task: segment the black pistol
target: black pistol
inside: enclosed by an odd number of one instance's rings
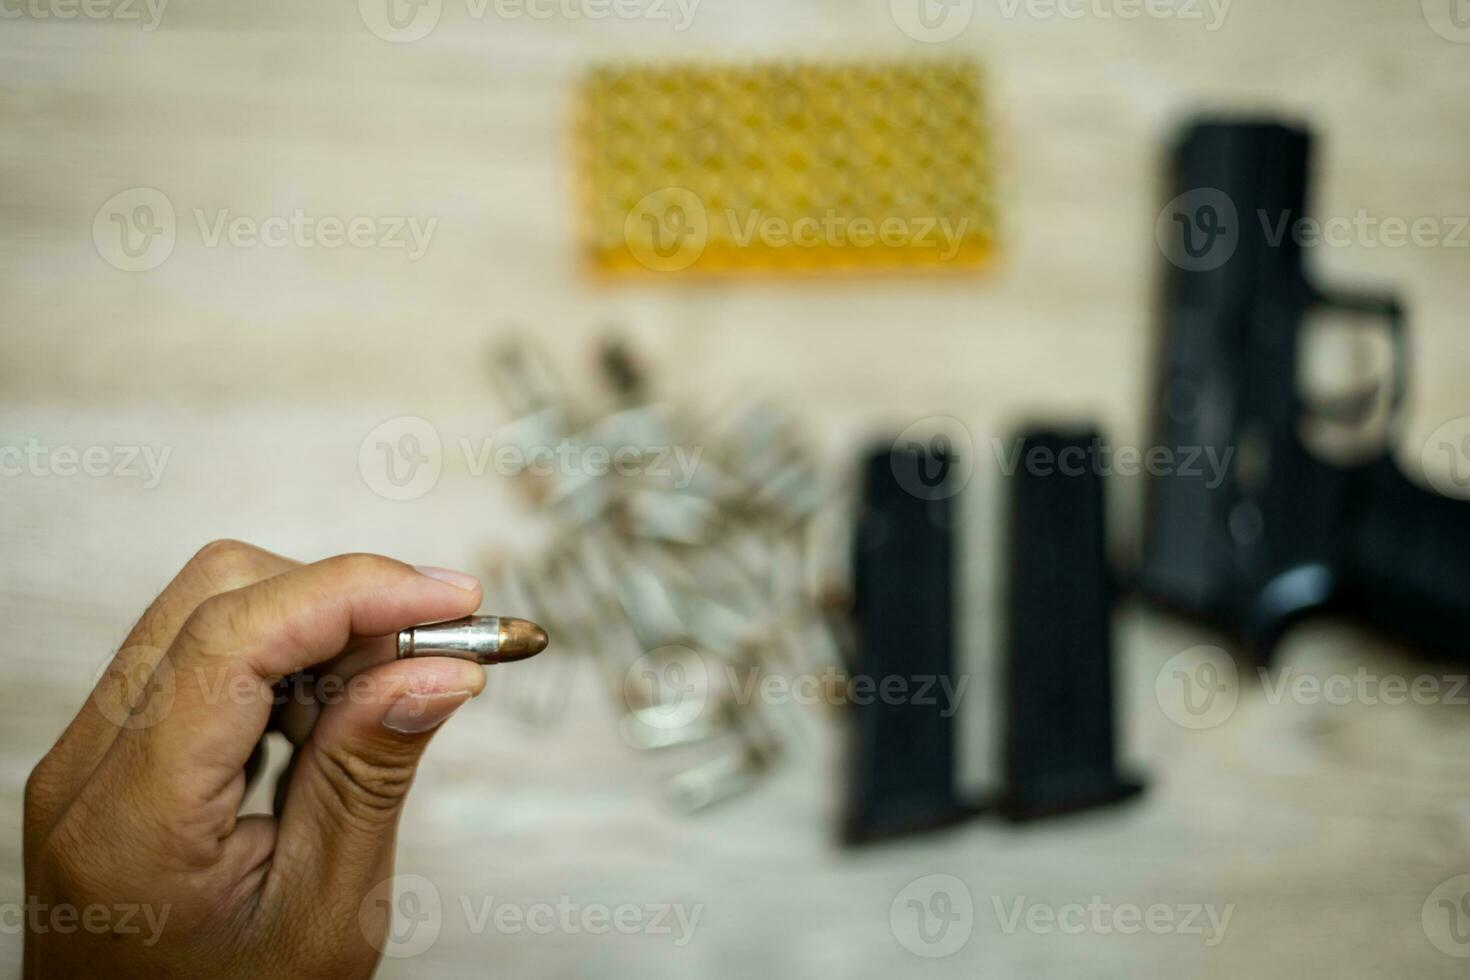
[[[1310,415],[1334,410],[1305,397],[1298,384],[1303,319],[1322,306],[1372,318],[1388,331],[1394,353],[1387,403],[1389,418],[1396,421],[1403,403],[1406,366],[1404,317],[1396,299],[1322,290],[1303,269],[1302,245],[1286,226],[1306,215],[1312,136],[1302,129],[1273,122],[1200,121],[1187,129],[1173,156],[1173,196],[1160,218],[1160,239],[1167,255],[1161,349],[1156,369],[1154,445],[1171,449],[1176,460],[1204,452],[1229,461],[1218,478],[1192,470],[1150,476],[1139,584],[1146,597],[1225,625],[1262,660],[1268,660],[1284,630],[1306,614],[1336,607],[1441,654],[1470,654],[1470,501],[1451,499],[1411,481],[1392,460],[1393,421],[1369,453],[1348,464],[1319,459],[1300,436]]]

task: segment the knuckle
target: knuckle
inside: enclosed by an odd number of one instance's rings
[[[247,615],[246,603],[242,593],[222,593],[208,598],[199,604],[184,622],[180,633],[200,650],[207,653],[221,653],[228,645],[231,638],[240,634]]]
[[[347,553],[328,560],[334,567],[347,577],[366,577],[383,574],[403,567],[400,563],[380,555],[365,553]]]
[[[79,866],[73,849],[59,846],[49,839],[41,845],[38,853],[32,857],[38,878],[52,888],[67,896],[76,896],[82,890],[80,886],[84,878],[83,869]]]
[[[24,786],[23,805],[23,817],[25,825],[33,827],[44,821],[49,811],[55,795],[54,780],[51,769],[50,754],[40,760],[28,775]]]
[[[37,802],[44,794],[44,784],[47,778],[46,771],[47,757],[43,757],[30,771],[25,782],[23,799],[28,809],[33,802]]]
[[[254,570],[258,564],[259,551],[252,546],[235,539],[218,539],[205,545],[189,560],[188,567],[211,583],[226,589],[237,588],[254,580]]]
[[[99,892],[97,884],[100,869],[95,862],[96,855],[107,853],[95,835],[81,828],[80,822],[68,813],[45,839],[34,856],[36,870],[39,878],[61,894],[74,899],[83,899]]]
[[[415,766],[410,761],[376,762],[342,746],[324,746],[321,751],[322,769],[328,784],[342,805],[343,811],[350,816],[367,817],[395,812],[405,798],[413,781]]]

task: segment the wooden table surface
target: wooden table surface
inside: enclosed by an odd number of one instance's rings
[[[456,568],[537,541],[507,488],[449,465],[435,491],[413,502],[386,501],[365,486],[356,457],[365,435],[386,418],[422,415],[448,440],[488,436],[505,415],[484,371],[487,346],[513,328],[531,332],[582,382],[591,377],[590,340],[615,321],[645,349],[670,397],[697,404],[757,388],[794,406],[837,458],[866,436],[940,413],[967,420],[985,471],[990,436],[1031,411],[1097,418],[1120,444],[1142,440],[1162,144],[1177,123],[1201,107],[1280,112],[1310,120],[1320,134],[1319,215],[1470,216],[1470,54],[1444,4],[1236,0],[1213,31],[1209,7],[1173,0],[1126,20],[1123,0],[1046,5],[957,1],[968,26],[943,44],[907,37],[905,0],[702,0],[686,31],[658,17],[590,19],[577,4],[547,18],[449,0],[428,37],[400,44],[373,35],[374,5],[173,0],[153,31],[137,20],[41,17],[68,9],[63,0],[28,0],[0,23],[0,446],[144,446],[170,453],[162,479],[25,474],[0,477],[0,613],[7,625],[0,685],[0,903],[20,901],[21,787],[139,611],[200,543],[229,535],[304,558],[363,549]],[[759,790],[697,818],[675,816],[659,799],[659,765],[624,748],[590,668],[578,669],[565,722],[545,733],[517,728],[491,700],[468,707],[435,742],[404,819],[398,868],[433,880],[446,909],[439,941],[417,958],[385,962],[383,977],[572,976],[1299,977],[1464,976],[1464,963],[1433,945],[1420,918],[1437,884],[1470,871],[1470,708],[1447,704],[1276,704],[1252,681],[1228,722],[1199,732],[1173,725],[1154,696],[1158,672],[1177,652],[1218,638],[1155,613],[1129,607],[1119,625],[1126,758],[1152,782],[1139,804],[1019,830],[988,821],[852,855],[832,843],[840,789],[834,719],[813,713],[789,762]],[[566,102],[577,73],[599,58],[922,56],[961,53],[986,63],[1003,170],[1004,258],[990,275],[971,279],[600,285],[578,276],[571,237]],[[1399,289],[1415,328],[1405,466],[1417,467],[1428,433],[1466,412],[1468,251],[1460,245],[1390,247],[1367,240],[1311,250],[1323,281]],[[297,207],[314,216],[401,215],[438,220],[422,258],[391,249],[210,246],[193,217],[290,215]],[[694,937],[480,931],[458,911],[489,896],[504,902],[702,906]],[[1093,902],[1234,908],[1222,942],[1185,932],[1005,928],[1015,903],[1061,908]],[[149,272],[116,269],[93,242],[94,218],[112,196],[138,186],[162,191],[180,216],[173,255]],[[954,955],[926,960],[905,950],[889,911],[909,883],[933,873],[956,876],[974,901],[969,941]],[[1381,639],[1322,623],[1292,637],[1284,661],[1319,674],[1424,672]],[[14,970],[21,942],[0,930],[0,962]],[[1120,483],[1124,532],[1139,488]]]

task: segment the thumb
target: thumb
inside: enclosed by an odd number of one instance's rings
[[[356,949],[375,958],[366,922],[359,928],[359,905],[372,888],[392,873],[398,819],[420,759],[435,731],[464,703],[484,690],[486,673],[479,665],[458,660],[429,658],[394,662],[358,674],[323,708],[307,742],[300,747],[280,818],[275,855],[265,886],[267,899],[342,932],[341,943],[323,942],[323,949]]]

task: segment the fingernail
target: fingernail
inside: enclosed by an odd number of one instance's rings
[[[479,588],[480,584],[477,578],[471,575],[457,571],[433,566],[416,566],[415,570],[429,578],[455,586],[468,591],[473,591]]]
[[[472,692],[466,691],[440,692],[430,695],[410,693],[402,696],[390,706],[382,721],[384,727],[403,734],[415,734],[429,731],[442,723],[470,698]]]

